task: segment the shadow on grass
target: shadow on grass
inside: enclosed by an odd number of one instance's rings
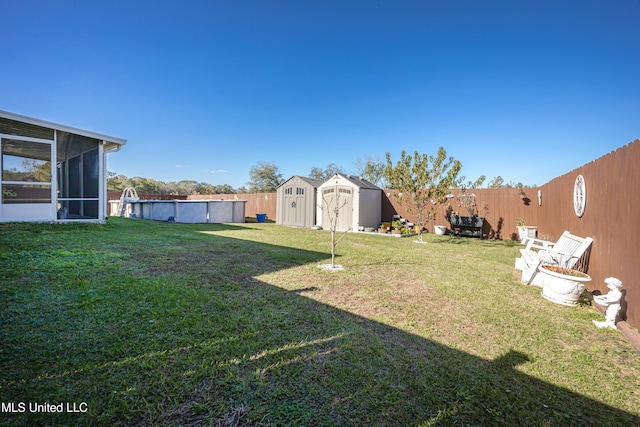
[[[413,334],[329,306],[301,295],[317,288],[304,283],[289,291],[255,279],[262,274],[307,264],[320,281],[337,273],[317,272],[314,265],[327,259],[328,254],[212,235],[201,235],[187,245],[162,248],[162,258],[153,250],[153,239],[144,248],[121,248],[139,268],[117,274],[106,270],[101,279],[80,281],[61,286],[56,281],[68,279],[58,257],[49,256],[41,267],[51,273],[47,280],[27,282],[16,273],[3,291],[8,308],[0,318],[3,326],[3,349],[0,353],[3,402],[86,403],[87,413],[41,413],[3,411],[0,416],[6,424],[183,425],[215,425],[235,417],[238,425],[594,425],[640,425],[638,417],[517,371],[517,366],[528,361],[530,356],[513,350],[493,360],[485,360]],[[190,233],[196,229],[173,224],[169,230]],[[163,241],[162,226],[155,228],[157,242]],[[87,271],[91,271],[91,255],[85,254]],[[215,226],[216,230],[235,230],[235,226]]]

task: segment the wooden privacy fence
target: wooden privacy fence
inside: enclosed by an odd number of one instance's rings
[[[621,314],[633,327],[640,328],[640,234],[637,230],[640,207],[640,138],[623,147],[555,179],[540,187],[542,204],[534,206],[538,213],[538,231],[544,233],[552,240],[557,239],[565,229],[576,235],[594,238],[591,250],[588,271],[593,280],[587,285],[590,290],[597,290],[604,294],[608,292],[603,280],[608,277],[615,277],[623,281],[623,300]],[[583,177],[585,185],[585,209],[581,218],[576,215],[574,207],[574,188],[578,175]]]
[[[517,217],[525,218],[527,225],[536,226],[538,221],[537,212],[533,205],[534,201],[533,194],[537,194],[537,188],[520,190],[521,189],[500,188],[496,189],[480,189],[468,190],[467,194],[473,194],[478,215],[485,218],[484,225],[482,232],[485,237],[495,239],[517,239],[517,230],[515,221]],[[443,225],[449,228],[448,211],[457,213],[461,216],[470,216],[470,214],[461,203],[460,190],[454,189],[449,193],[453,196],[437,210],[435,220],[427,225],[429,232],[434,232],[433,225]],[[382,218],[386,221],[390,221],[394,215],[398,215],[410,221],[415,221],[415,214],[410,212],[408,203],[399,203],[395,190],[384,190]],[[524,197],[521,197],[521,191],[525,192]]]

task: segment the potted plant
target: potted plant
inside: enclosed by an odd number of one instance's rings
[[[436,235],[444,235],[446,232],[447,228],[446,226],[438,225],[434,225],[434,231]]]
[[[516,217],[515,220],[516,228],[517,228],[520,241],[522,241],[527,237],[527,232],[526,221],[524,217]]]
[[[377,232],[381,234],[387,234],[389,226],[387,226],[387,223],[381,223],[381,224],[378,228]]]
[[[591,278],[588,274],[569,268],[558,265],[551,265],[543,264],[538,267],[538,274],[541,274],[543,289],[541,295],[548,300],[562,305],[573,306],[577,305],[580,297],[586,287],[586,283],[590,282]]]
[[[391,232],[393,234],[401,234],[402,232],[403,225],[404,225],[402,221],[398,219],[399,220],[394,220],[391,224],[392,229]]]

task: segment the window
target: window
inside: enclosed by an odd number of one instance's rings
[[[296,194],[299,195],[304,195],[304,188],[297,187],[296,190]]]
[[[51,145],[46,143],[32,142],[20,140],[2,138],[2,204],[11,204],[51,203]]]
[[[288,195],[292,195],[292,189],[293,191],[292,187],[287,187],[289,188],[285,188],[285,194]]]

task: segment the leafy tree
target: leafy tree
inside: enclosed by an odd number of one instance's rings
[[[27,158],[22,158],[20,161],[20,167],[7,167],[6,163],[3,172],[3,176],[4,180],[9,181],[40,182],[51,182],[51,162],[37,159]]]
[[[123,191],[127,187],[126,183],[128,179],[127,177],[121,174],[117,174],[114,172],[108,172],[107,185],[107,191],[115,191],[119,192]]]
[[[461,162],[452,157],[448,157],[444,148],[440,146],[436,156],[421,154],[415,151],[413,156],[408,154],[403,150],[399,161],[394,166],[390,153],[386,153],[386,159],[385,176],[390,186],[397,195],[398,203],[406,206],[408,211],[415,215],[415,225],[419,227],[419,241],[423,242],[422,230],[429,221],[433,220],[439,206],[445,202],[449,189],[458,183],[458,175],[462,166]]]
[[[150,179],[139,177],[134,177],[128,180],[129,187],[134,187],[139,194],[147,193],[148,194],[160,194],[159,186],[157,181]]]
[[[51,161],[43,161],[35,159],[31,159],[23,158],[21,162],[22,163],[23,171],[25,171],[32,174],[32,178],[37,182],[51,182]]]
[[[223,185],[214,185],[213,187],[213,191],[211,192],[199,193],[202,194],[234,194],[236,191],[230,185],[226,184],[221,184]]]
[[[337,173],[343,173],[343,167],[332,163],[328,165],[323,169],[316,167],[312,167],[310,172],[309,177],[324,182],[331,178]]]
[[[385,173],[385,164],[378,158],[373,158],[369,156],[364,160],[358,159],[354,162],[354,166],[358,175],[370,182],[384,188],[386,185],[384,173]]]
[[[250,168],[250,175],[251,181],[247,183],[249,193],[270,192],[274,192],[279,184],[283,181],[282,175],[279,171],[279,167],[275,163],[263,162],[259,162]]]
[[[108,191],[115,191],[120,192],[129,187],[134,187],[138,193],[144,194],[175,195],[186,196],[196,194],[206,195],[209,194],[231,194],[235,193],[234,189],[228,184],[214,185],[207,183],[190,180],[184,180],[177,182],[164,182],[148,178],[138,177],[129,178],[121,174],[117,174],[113,172],[108,172],[107,187]]]
[[[182,180],[176,183],[176,187],[178,194],[183,195],[191,195],[198,194],[198,182],[191,180]]]

